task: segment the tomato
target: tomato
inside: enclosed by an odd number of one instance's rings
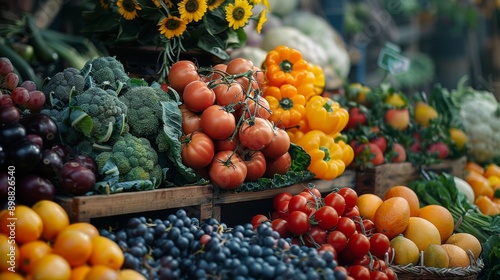
[[[181,95],[184,89],[190,82],[202,79],[197,72],[197,66],[191,61],[185,60],[181,60],[176,62],[171,66],[167,77],[169,85],[176,91]]]
[[[309,186],[300,192],[302,193],[306,193],[311,194],[313,198],[320,199],[322,196],[321,192],[315,187],[309,187]]]
[[[266,158],[276,158],[282,155],[288,151],[290,146],[290,138],[288,134],[283,128],[273,127],[273,136],[271,140],[262,150]]]
[[[238,116],[242,115],[244,110],[245,115],[243,117],[248,118],[252,116],[259,117],[266,119],[268,119],[271,114],[270,106],[268,101],[262,96],[260,95],[255,96],[257,97],[247,97],[245,100],[246,106],[242,106],[238,111]]]
[[[213,66],[212,67],[212,71],[210,74],[210,80],[213,81],[219,79],[221,79],[224,75],[224,78],[227,74],[226,69],[227,71],[227,64],[221,63],[220,63]]]
[[[355,190],[349,187],[344,187],[339,189],[338,194],[339,194],[344,197],[346,205],[346,210],[349,210],[355,206],[356,206],[358,196]]]
[[[186,136],[181,138],[182,148],[181,155],[183,164],[189,167],[196,169],[200,169],[205,167],[209,165],[212,161],[214,154],[214,145],[210,137],[204,133],[196,131]]]
[[[265,177],[273,178],[274,174],[279,174],[283,175],[285,174],[290,170],[292,161],[291,156],[287,151],[285,154],[280,157],[273,159],[266,159],[266,168]]]
[[[269,218],[266,216],[262,214],[258,214],[252,217],[251,223],[254,229],[255,229],[263,223],[269,221]]]
[[[197,81],[193,81],[186,85],[183,92],[182,96],[183,102],[189,110],[193,111],[198,113],[203,111],[210,106],[213,105],[216,99],[215,92],[211,89],[208,86],[205,82],[199,80]]]
[[[229,74],[233,75],[242,74],[246,72],[254,69],[254,65],[252,61],[248,59],[244,58],[233,58],[232,60],[227,63],[226,72]]]
[[[233,137],[231,136],[225,139],[221,140],[217,140],[213,141],[214,143],[214,147],[216,152],[220,151],[227,150],[235,151],[239,142],[237,134]]]
[[[254,75],[253,73],[253,77],[255,80],[259,89],[261,89],[264,87],[265,83],[265,75],[261,68],[258,68],[260,67],[254,65],[253,69]]]
[[[294,212],[290,212],[289,217],[288,215],[287,222],[288,228],[292,234],[297,235],[302,235],[306,233],[309,229],[310,227],[309,218],[307,214],[301,211],[292,211]]]
[[[316,211],[314,215],[314,219],[318,224],[319,227],[326,230],[329,230],[333,228],[337,225],[338,219],[339,219],[338,214],[333,207],[326,205],[320,208]]]
[[[390,159],[390,161],[395,163],[407,161],[406,160],[407,155],[404,146],[399,143],[394,143],[393,146],[393,152],[394,154],[393,158]]]
[[[266,168],[266,159],[261,151],[248,150],[246,149],[240,153],[240,157],[242,158],[244,162],[247,167],[247,175],[244,181],[256,181],[264,175]]]
[[[382,260],[372,256],[373,260],[372,266],[372,270],[383,270],[387,268],[387,264],[386,262]]]
[[[374,270],[370,272],[370,280],[389,280],[388,276],[387,275],[384,271]]]
[[[355,128],[358,123],[361,127],[367,123],[367,118],[365,114],[357,107],[351,107],[349,110],[349,119],[347,124],[343,130],[343,131],[347,131],[351,129]]]
[[[273,199],[273,205],[274,209],[278,210],[278,207],[282,201],[289,201],[292,197],[293,195],[290,193],[285,191],[276,195]]]
[[[323,200],[324,204],[327,205],[332,206],[340,216],[344,212],[346,205],[344,197],[339,194],[335,192],[331,192],[325,196]]]
[[[369,252],[370,248],[370,242],[368,238],[368,237],[363,234],[359,233],[354,233],[349,239],[347,243],[346,250],[351,252],[354,256],[356,258],[360,258],[367,254]]]
[[[334,231],[329,232],[327,236],[326,242],[334,247],[337,252],[340,252],[346,247],[348,239],[344,233],[338,230],[334,230]]]
[[[233,153],[233,151],[220,151],[215,154],[212,161],[209,166],[209,177],[213,184],[222,189],[235,189],[241,185],[246,177],[247,172],[247,168],[245,164],[237,154]]]
[[[219,105],[212,105],[203,111],[201,115],[200,124],[203,131],[205,133],[213,139],[218,140],[222,140],[230,137],[236,128],[236,124],[234,115],[226,110],[225,108]]]
[[[285,219],[281,218],[276,218],[278,219],[275,219],[271,222],[272,228],[275,231],[279,233],[281,238],[287,238],[291,236],[291,233],[288,228],[287,222]]]
[[[369,219],[362,219],[362,221],[360,216],[354,216],[356,217],[351,217],[355,222],[357,231],[366,235],[370,235],[370,237],[372,233],[376,231],[375,225],[373,221]]]
[[[280,202],[276,210],[278,213],[280,218],[287,219],[289,215],[289,211],[288,208],[289,204],[289,200],[285,200]]]
[[[367,267],[360,265],[353,265],[347,267],[347,271],[348,275],[357,280],[370,280],[370,271]]]
[[[359,208],[356,206],[354,206],[354,207],[348,210],[346,209],[342,215],[342,216],[347,217],[352,219],[355,218],[359,218],[360,216]]]
[[[238,132],[239,141],[242,146],[256,151],[260,150],[270,143],[273,137],[273,131],[271,123],[267,120],[262,118],[257,117],[245,120],[241,125]]]
[[[182,117],[182,129],[184,133],[185,134],[189,134],[195,131],[200,130],[201,130],[200,120],[200,116],[187,108],[186,105],[183,104],[178,107],[181,109]]]
[[[307,198],[303,196],[298,194],[293,196],[292,196],[288,204],[288,210],[289,212],[296,211],[308,212],[309,211],[306,211]]]
[[[346,238],[348,239],[354,234],[356,230],[356,226],[353,220],[347,217],[341,216],[338,221],[337,224],[336,230],[340,231],[345,234]]]
[[[227,84],[220,81],[213,89],[216,99],[217,104],[223,106],[227,106],[231,104],[237,108],[242,105],[235,105],[242,103],[245,98],[245,94],[242,87],[238,83],[234,82]]]
[[[311,247],[316,247],[322,244],[326,244],[327,234],[326,230],[320,228],[320,227],[316,226],[312,226],[303,237],[305,245]]]
[[[390,246],[390,241],[388,237],[384,234],[380,233],[375,233],[369,238],[370,242],[370,252],[375,256],[379,258],[383,259],[385,253],[389,250]]]
[[[360,258],[355,258],[352,262],[351,264],[354,265],[358,265],[369,266],[371,261],[369,255],[367,254]]]
[[[373,143],[361,143],[356,146],[354,150],[355,154],[355,157],[360,161],[366,164],[366,163],[370,163],[376,166],[384,163],[384,157],[383,153],[377,145]]]
[[[388,279],[389,280],[396,280],[397,278],[396,274],[393,269],[392,269],[388,267],[384,269],[383,268],[383,272],[387,275]]]
[[[327,251],[330,252],[334,255],[334,260],[336,257],[337,253],[334,247],[331,245],[327,243],[323,243],[325,244],[320,244],[322,245],[317,248],[318,253],[327,252]]]

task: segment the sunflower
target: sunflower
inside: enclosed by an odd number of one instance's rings
[[[162,6],[161,3],[161,2],[168,8],[172,8],[173,6],[173,4],[171,0],[152,0],[157,8],[160,8]]]
[[[208,9],[211,11],[212,11],[220,6],[224,1],[225,0],[207,0]]]
[[[252,5],[249,4],[247,0],[235,0],[234,5],[229,3],[226,7],[226,19],[229,23],[229,27],[231,27],[235,30],[245,26],[252,15]]]
[[[168,17],[165,17],[158,23],[160,34],[162,34],[168,39],[170,39],[174,37],[178,37],[183,34],[186,29],[187,23],[188,22],[178,17],[170,15],[166,16]]]
[[[196,22],[203,18],[207,10],[207,1],[205,0],[182,0],[178,5],[178,9],[180,14],[180,18],[181,18],[187,21],[188,23],[194,21]]]
[[[100,0],[99,3],[100,1],[100,5],[103,9],[107,10],[109,8],[110,0]]]
[[[256,29],[257,33],[261,33],[262,28],[264,23],[267,21],[267,17],[266,16],[267,10],[264,9],[260,14],[256,27]]]
[[[119,13],[127,20],[132,20],[138,16],[137,11],[142,9],[135,0],[119,0],[117,1],[117,5],[119,8]]]

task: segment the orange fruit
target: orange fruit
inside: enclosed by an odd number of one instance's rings
[[[69,225],[70,223],[68,215],[64,209],[58,204],[52,201],[48,200],[42,200],[35,203],[31,208],[41,217],[43,224],[42,238],[47,241],[52,241],[56,239],[57,234]]]
[[[493,176],[495,176],[500,177],[500,166],[494,163],[492,163],[487,165],[484,171],[484,173],[483,175],[488,178],[488,177]]]
[[[30,275],[32,280],[69,280],[71,272],[71,268],[69,264],[63,257],[56,254],[51,253],[44,256],[36,262],[34,266]]]
[[[465,169],[466,171],[475,172],[478,174],[483,175],[485,171],[484,167],[479,164],[478,163],[469,161],[469,162],[466,163]]]
[[[429,221],[419,217],[410,217],[408,225],[404,231],[403,230],[403,235],[414,242],[416,244],[420,251],[424,251],[430,244],[441,244],[441,237],[438,229]]]
[[[85,280],[120,280],[119,276],[118,271],[115,270],[107,266],[101,265],[93,265],[87,273],[84,279]]]
[[[440,205],[428,205],[421,208],[419,212],[418,217],[424,218],[430,222],[435,225],[439,232],[441,237],[441,243],[443,243],[453,234],[454,228],[454,221],[453,217],[451,213],[447,208]]]
[[[99,236],[99,232],[97,228],[93,225],[89,223],[83,222],[79,222],[77,223],[73,223],[66,227],[63,231],[70,230],[75,230],[80,231],[88,235],[91,239],[97,236]]]
[[[445,241],[445,244],[451,244],[456,245],[460,247],[466,251],[466,252],[470,250],[476,259],[477,258],[479,257],[482,251],[482,247],[480,242],[474,235],[467,233],[456,233],[452,235]]]
[[[415,105],[414,112],[414,118],[416,123],[423,127],[428,127],[431,120],[432,120],[436,119],[439,115],[438,111],[435,108],[428,104],[422,101],[418,101]]]
[[[0,233],[3,233],[9,236],[12,226],[15,225],[15,231],[16,243],[21,244],[37,240],[40,238],[43,231],[43,223],[41,218],[34,210],[27,206],[23,205],[17,205],[14,211],[4,211],[0,217]]]
[[[21,245],[19,249],[20,251],[20,256],[19,260],[20,264],[20,269],[23,273],[28,274],[32,271],[35,263],[44,256],[52,252],[52,248],[49,244],[41,240],[37,240]]]
[[[402,233],[404,231],[408,224],[410,216],[410,207],[408,203],[405,198],[399,197],[393,197],[384,201],[378,208],[375,213],[373,221],[378,232],[385,234],[389,239],[391,239]]]
[[[417,195],[413,190],[406,186],[398,185],[400,186],[394,186],[389,189],[384,195],[384,196],[383,200],[387,200],[388,198],[397,197],[401,197],[407,200],[408,203],[410,207],[410,216],[417,216],[420,208],[419,200]]]
[[[85,264],[85,265],[78,266],[73,268],[71,272],[70,279],[68,280],[84,280],[91,268],[90,266]]]
[[[495,215],[500,213],[500,209],[494,201],[489,197],[484,195],[480,195],[475,199],[474,204],[478,207],[481,212],[482,213],[486,215]]]
[[[0,279],[5,280],[23,280],[25,279],[22,275],[15,272],[10,272],[10,271],[8,272],[0,272]]]
[[[74,230],[65,230],[57,236],[53,245],[53,252],[65,258],[68,263],[73,267],[80,266],[86,263],[89,259],[92,253],[93,245],[90,237],[84,233],[80,231]]]
[[[423,258],[424,262],[424,266],[429,267],[444,268],[448,268],[449,264],[449,258],[448,254],[445,249],[438,244],[430,244],[424,252]]]
[[[482,195],[492,198],[494,193],[493,192],[493,188],[491,187],[489,182],[487,178],[482,175],[475,172],[466,172],[464,179],[467,183],[469,183],[473,190],[476,198]]]
[[[123,252],[117,243],[105,237],[101,236],[97,236],[92,239],[92,244],[93,250],[89,260],[89,262],[92,266],[99,265],[103,265],[111,268],[116,270],[120,269],[124,261],[124,256]]]
[[[407,238],[401,235],[399,235],[390,240],[390,245],[394,250],[394,257],[393,264],[398,265],[406,265],[411,264],[416,265],[419,260],[419,256],[420,252],[417,246],[414,242]]]
[[[374,194],[369,193],[365,193],[365,194],[360,195],[357,200],[357,204],[360,214],[360,216],[364,219],[368,219],[373,221],[377,208],[382,204],[383,200],[378,196]]]
[[[9,239],[9,236],[4,234],[0,234],[0,272],[6,272],[13,268],[14,268],[16,272],[19,266],[19,260],[20,253],[19,249],[16,243],[12,243],[13,239]]]
[[[145,276],[138,272],[134,270],[130,269],[124,269],[119,271],[119,276],[120,280],[147,280]]]
[[[456,245],[450,244],[441,244],[440,246],[447,252],[449,259],[449,268],[464,267],[468,267],[470,264],[470,259],[468,255],[465,250],[464,250],[460,247]]]

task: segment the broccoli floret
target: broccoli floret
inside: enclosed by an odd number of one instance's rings
[[[89,74],[97,85],[97,86],[105,88],[109,86],[114,89],[120,88],[119,84],[125,84],[130,78],[125,71],[123,64],[114,57],[106,56],[108,57],[99,57],[88,61],[82,69],[82,72],[90,66],[90,72]]]
[[[127,131],[128,127],[125,122],[125,118],[127,114],[127,106],[122,102],[118,98],[112,90],[105,90],[98,87],[93,87],[72,98],[70,117],[71,122],[71,126],[78,130],[95,142],[102,143],[113,143],[117,137]]]
[[[129,126],[131,134],[138,137],[142,137],[153,140],[162,124],[162,108],[161,101],[169,101],[170,98],[166,92],[160,88],[155,88],[147,86],[131,87],[118,97],[128,108],[127,117],[127,122]]]
[[[62,143],[66,145],[73,146],[80,142],[84,136],[81,132],[71,127],[69,123],[69,109],[70,108],[66,107],[60,110],[58,109],[45,109],[41,110],[41,113],[45,114],[51,117],[56,122],[61,139]]]
[[[119,137],[117,141],[113,146],[111,152],[102,152],[95,157],[95,161],[98,167],[99,173],[101,173],[104,166],[108,160],[111,160],[117,167],[119,171],[119,181],[123,182],[139,180],[155,180],[155,187],[159,186],[162,181],[162,170],[158,162],[158,154],[152,147],[147,139],[136,137],[129,133],[125,133]]]
[[[47,84],[44,86],[43,91],[45,95],[47,100],[50,100],[50,95],[54,99],[52,103],[59,101],[64,105],[69,103],[69,100],[71,92],[83,92],[85,84],[84,78],[81,74],[79,70],[75,68],[69,67],[60,72],[56,73],[53,77],[49,79]]]

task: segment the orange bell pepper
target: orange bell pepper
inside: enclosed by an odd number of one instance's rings
[[[491,187],[489,182],[487,178],[482,175],[478,173],[469,171],[465,174],[464,178],[466,182],[470,184],[473,189],[475,196],[475,197],[484,196],[491,198],[493,197],[493,188]]]
[[[307,76],[309,65],[307,61],[303,59],[301,52],[295,49],[282,45],[281,45],[269,51],[263,64],[263,68],[265,71],[268,85],[273,86],[280,86],[284,84],[291,84],[295,86],[299,86]]]

